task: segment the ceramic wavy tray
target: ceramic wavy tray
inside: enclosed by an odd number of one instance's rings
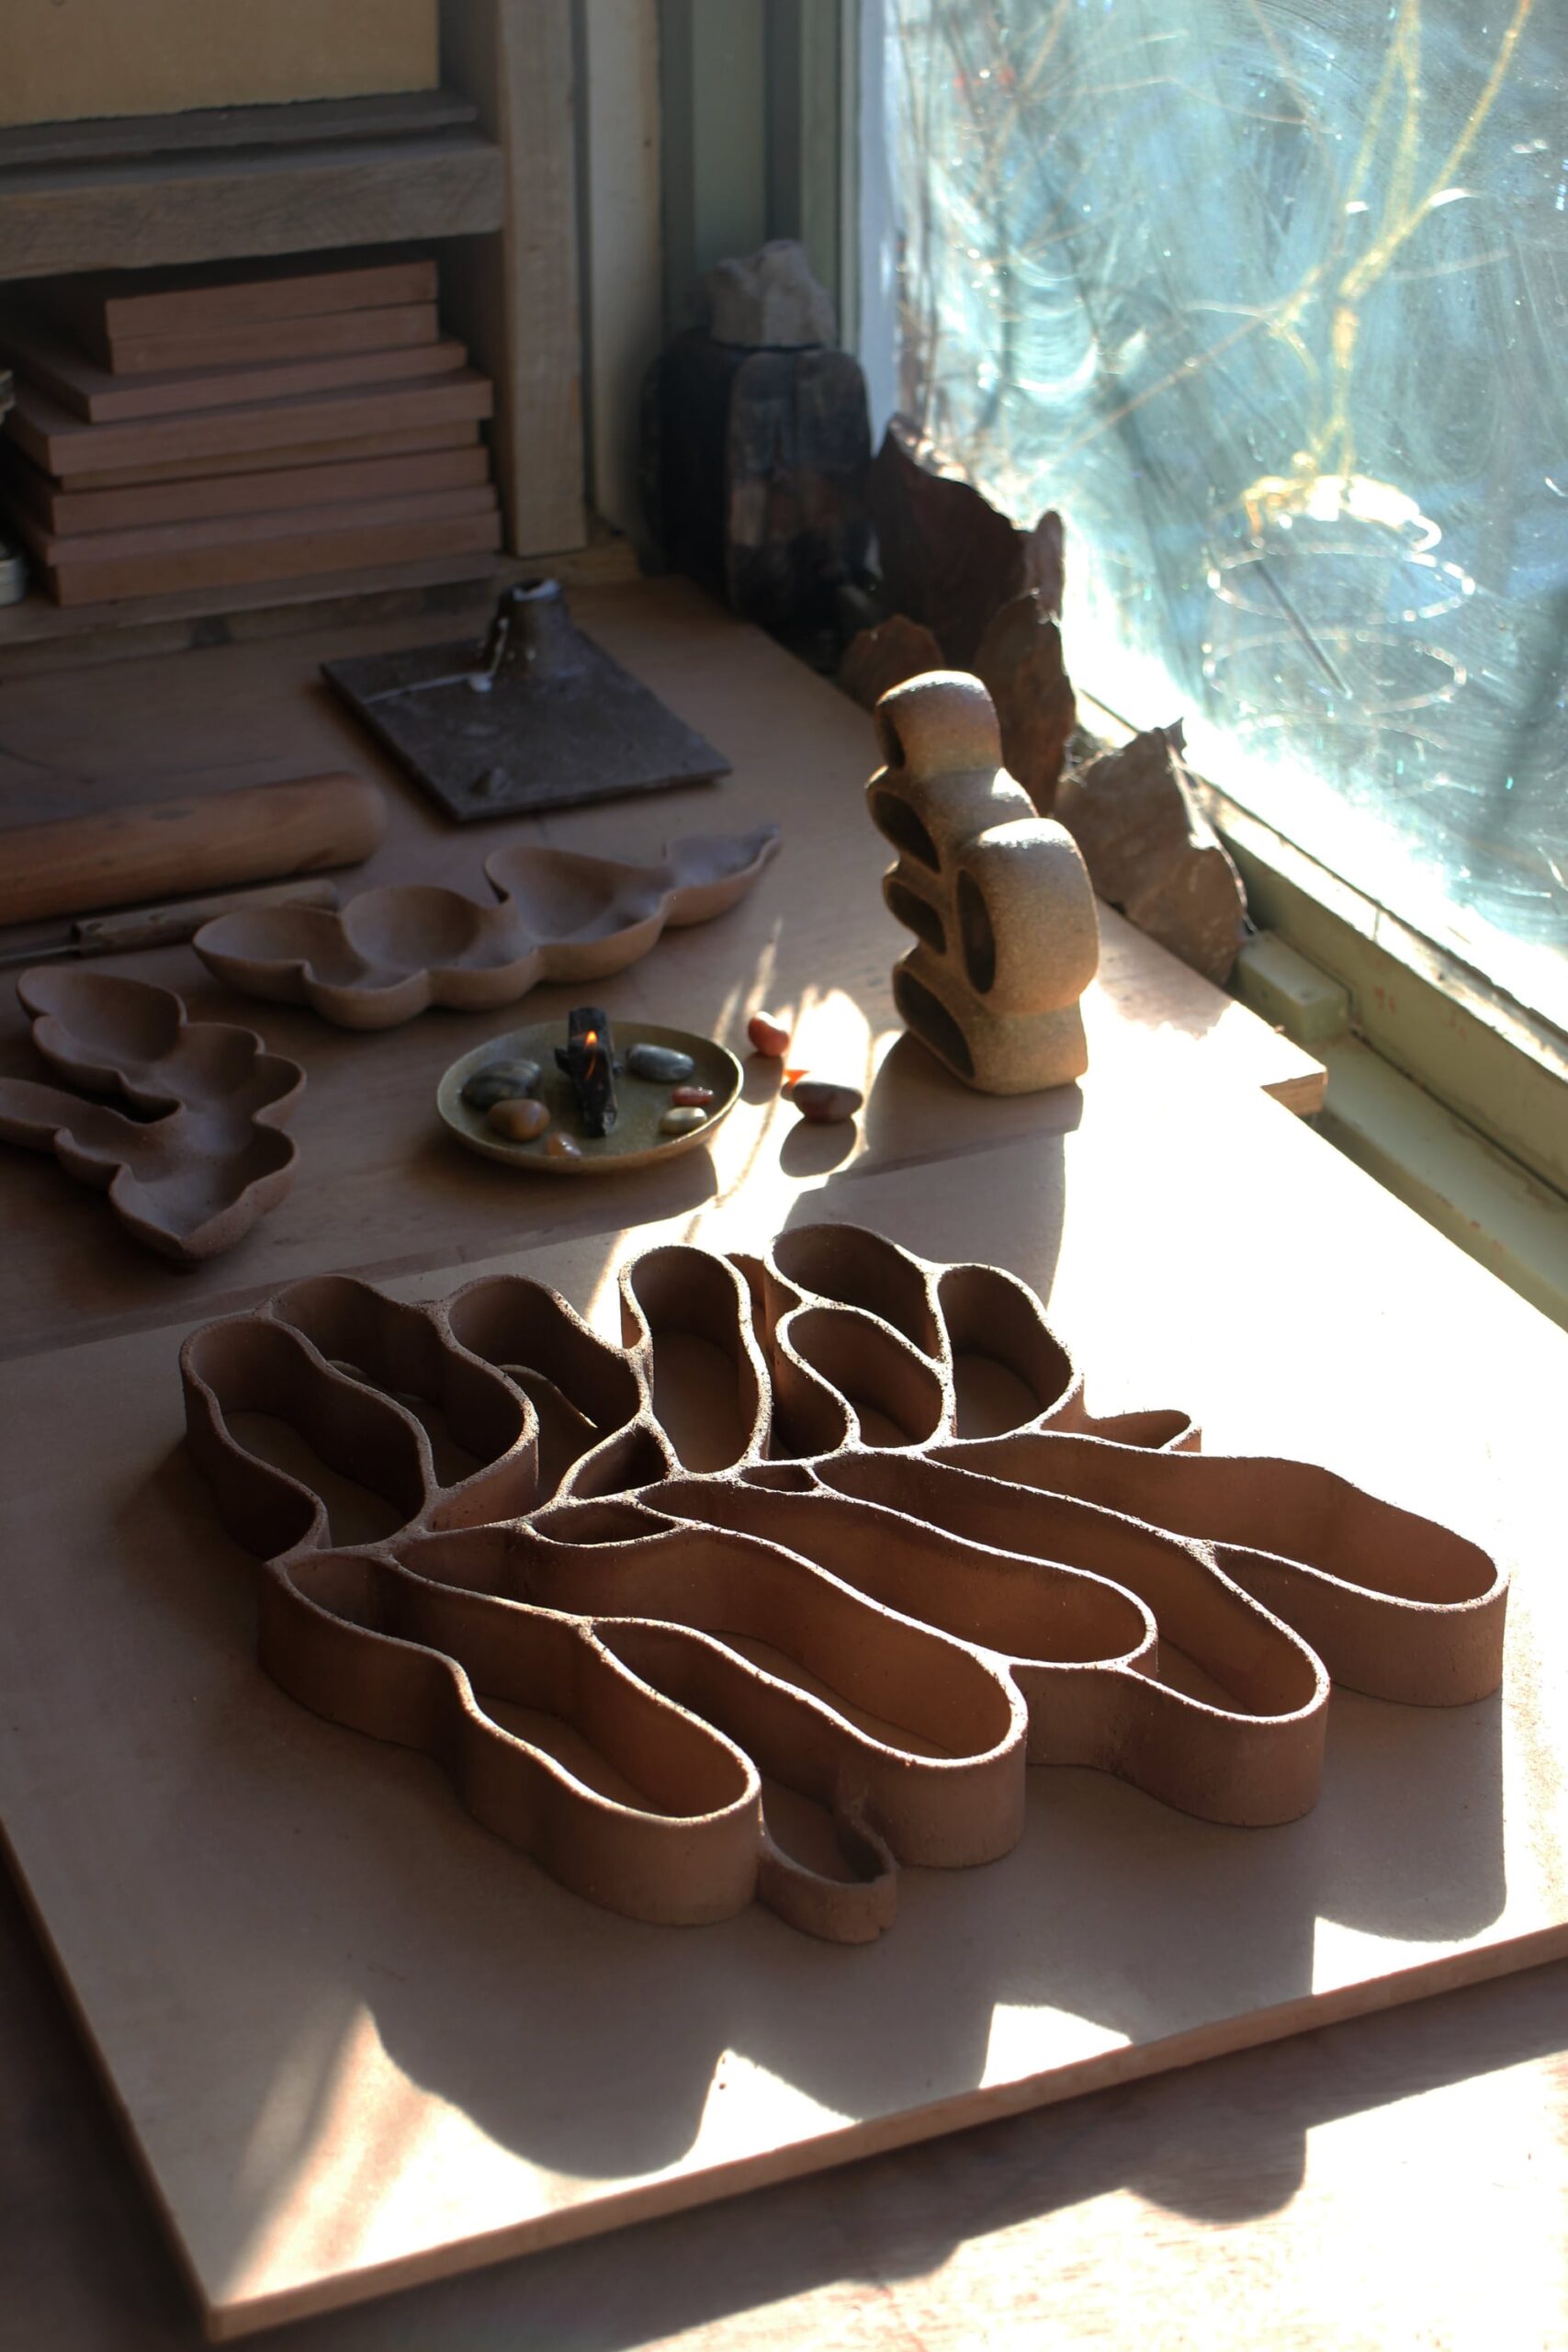
[[[189,1022],[177,994],[147,982],[104,974],[39,966],[19,977],[17,994],[32,1020],[33,1046],[66,1086],[0,1078],[0,1139],[52,1153],[67,1173],[107,1193],[112,1211],[132,1238],[161,1255],[182,1261],[198,1261],[230,1250],[289,1192],[298,1148],[281,1130],[298,1105],[306,1080],[298,1064],[268,1052],[256,1033],[231,1024]],[[91,1098],[118,1094],[126,1108]]]
[[[479,1012],[511,1003],[544,981],[587,982],[621,970],[649,952],[666,927],[699,924],[730,909],[749,891],[779,846],[779,827],[769,825],[743,836],[696,835],[668,843],[661,862],[645,866],[564,850],[515,846],[492,854],[484,867],[499,903],[487,905],[453,889],[398,884],[361,893],[340,912],[309,909],[254,909],[220,917],[195,934],[194,949],[217,978],[244,994],[311,1006],[328,1021],[351,1029],[378,1029],[401,1024],[433,1005]]]
[[[796,1927],[838,1941],[870,1939],[892,1921],[897,1865],[974,1866],[1003,1855],[1021,1835],[1028,1764],[1094,1766],[1211,1822],[1262,1826],[1299,1817],[1318,1794],[1331,1680],[1406,1705],[1459,1705],[1495,1690],[1501,1675],[1506,1581],[1475,1545],[1305,1463],[1204,1456],[1179,1413],[1089,1419],[1078,1374],[1024,1284],[985,1265],[933,1266],[866,1230],[826,1225],[784,1234],[763,1256],[724,1259],[684,1245],[651,1250],[621,1274],[623,1346],[597,1338],[557,1293],[519,1276],[486,1277],[421,1306],[341,1275],[294,1283],[263,1308],[194,1333],[181,1353],[189,1443],[231,1534],[263,1559],[259,1655],[283,1688],[322,1716],[438,1758],[471,1814],[582,1896],[645,1920],[691,1924],[725,1917],[758,1897]],[[343,1542],[344,1479],[380,1498],[385,1532]]]

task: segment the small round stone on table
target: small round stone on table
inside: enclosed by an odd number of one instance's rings
[[[835,1124],[852,1120],[863,1106],[863,1095],[860,1091],[848,1085],[801,1076],[788,1082],[784,1090],[786,1098],[800,1113],[803,1118],[814,1124]]]

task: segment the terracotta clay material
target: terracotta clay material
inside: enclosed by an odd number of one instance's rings
[[[957,1868],[999,1858],[1021,1833],[1028,1763],[1098,1768],[1207,1821],[1263,1827],[1310,1810],[1320,1783],[1330,1679],[1404,1704],[1451,1705],[1484,1697],[1501,1679],[1506,1579],[1472,1544],[1303,1463],[1204,1457],[1180,1413],[1091,1418],[1077,1372],[1026,1285],[987,1265],[934,1265],[862,1228],[824,1225],[784,1233],[765,1252],[726,1259],[685,1244],[650,1250],[621,1270],[622,1346],[610,1345],[547,1286],[503,1273],[416,1306],[345,1276],[294,1283],[260,1309],[197,1330],[181,1352],[188,1442],[231,1535],[263,1559],[259,1654],[282,1687],[322,1716],[438,1758],[474,1816],[580,1894],[643,1920],[699,1925],[761,1900],[795,1927],[835,1941],[866,1940],[891,1924],[899,1863]],[[344,1481],[380,1511],[382,1532],[353,1541]]]
[[[1093,891],[1082,854],[1064,826],[1037,813],[1024,788],[1002,767],[997,711],[981,680],[959,672],[933,672],[893,690],[877,704],[874,721],[885,763],[866,786],[872,819],[899,854],[883,879],[886,903],[918,942],[894,968],[894,1001],[908,1027],[951,1072],[979,1091],[1000,1094],[1028,1092],[1069,1082],[1084,1074],[1089,1059],[1078,1001],[1097,969],[1100,944]]]
[[[580,982],[620,971],[649,952],[666,927],[702,923],[734,906],[749,891],[779,846],[779,829],[770,824],[743,836],[698,835],[669,843],[660,862],[646,866],[569,851],[515,846],[491,854],[484,869],[500,902],[491,907],[436,886],[396,885],[363,893],[341,911],[276,909],[228,915],[202,928],[192,944],[211,972],[242,993],[310,1006],[340,1027],[375,1029],[399,1025],[434,1004],[472,1012],[511,1003],[544,981]]]
[[[137,1241],[164,1257],[188,1263],[231,1250],[288,1193],[293,1180],[298,1146],[280,1131],[298,1106],[306,1080],[298,1064],[268,1052],[255,1032],[229,1024],[189,1022],[177,994],[139,979],[43,966],[21,975],[17,995],[32,1019],[34,1046],[54,1072],[80,1092],[19,1079],[0,1079],[0,1138],[52,1153],[65,1171],[107,1194],[112,1213]],[[118,1093],[126,1109],[96,1098]]]

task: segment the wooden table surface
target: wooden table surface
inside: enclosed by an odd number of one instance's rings
[[[255,1300],[290,1278],[332,1265],[381,1274],[494,1251],[552,1232],[611,1230],[732,1193],[767,1166],[798,1182],[850,1162],[867,1172],[1076,1125],[1086,1099],[1077,1087],[1004,1100],[961,1092],[913,1041],[898,1042],[889,971],[910,940],[883,907],[878,882],[890,854],[866,814],[862,786],[876,758],[868,716],[757,631],[741,627],[683,583],[672,582],[575,594],[580,617],[734,762],[729,781],[538,820],[456,828],[436,814],[377,753],[316,675],[324,654],[429,636],[429,619],[350,638],[312,636],[96,669],[69,689],[54,675],[15,681],[0,700],[0,805],[6,821],[348,767],[381,777],[390,804],[388,837],[373,861],[339,877],[344,899],[368,885],[417,878],[485,896],[484,856],[519,839],[651,858],[671,837],[780,822],[784,845],[744,906],[707,925],[669,933],[643,962],[597,986],[612,1018],[637,1016],[713,1034],[743,1052],[746,1018],[764,1002],[794,1017],[796,1058],[863,1087],[871,1101],[854,1128],[806,1129],[776,1099],[777,1068],[751,1071],[747,1100],[704,1152],[639,1175],[528,1182],[453,1147],[434,1114],[436,1080],[454,1058],[520,1023],[562,1016],[582,989],[539,989],[516,1008],[468,1015],[435,1010],[400,1028],[369,1035],[335,1029],[307,1010],[239,998],[211,979],[187,945],[94,962],[179,989],[192,1017],[244,1022],[308,1070],[307,1094],[291,1125],[301,1153],[294,1192],[233,1253],[180,1273],[128,1244],[95,1194],[64,1180],[45,1156],[0,1149],[0,1209],[14,1244],[0,1265],[0,1355]],[[1106,909],[1101,974],[1084,1002],[1093,1066],[1085,1088],[1134,1084],[1140,1066],[1213,1068],[1308,1111],[1322,1102],[1322,1066]],[[0,1071],[40,1075],[13,990],[0,986]],[[874,1083],[891,1053],[890,1083]]]
[[[558,2346],[838,2345],[885,2348],[1124,2344],[1545,2346],[1568,2341],[1568,1962],[1123,2087],[278,2332],[297,2352]],[[1347,1300],[1380,1289],[1362,1338],[1393,1385],[1431,1355],[1451,1302],[1454,1414],[1485,1419],[1488,1346],[1562,1367],[1558,1335],[1254,1092],[1308,1074],[1269,1056],[1278,1044],[1109,929],[1108,974],[1090,1013],[1096,1065],[1081,1094],[994,1105],[937,1085],[891,1035],[885,968],[899,940],[874,892],[882,854],[857,799],[869,741],[863,718],[679,588],[583,598],[583,617],[737,759],[737,780],[694,812],[689,794],[636,810],[637,842],[779,815],[787,846],[747,911],[663,946],[614,986],[649,1017],[691,1004],[732,1035],[754,1002],[782,1001],[840,1064],[876,1073],[870,1111],[842,1167],[790,1148],[795,1125],[763,1098],[735,1114],[708,1183],[773,1220],[802,1189],[963,1152],[962,1182],[983,1203],[989,1150],[1071,1128],[1102,1089],[1149,1086],[1148,1184],[1180,1153],[1213,1210],[1190,1249],[1210,1255],[1235,1333],[1233,1387],[1239,1400],[1328,1283]],[[689,1205],[678,1191],[518,1199],[415,1128],[441,1067],[505,1019],[431,1016],[377,1040],[346,1038],[302,1014],[243,1013],[177,949],[118,965],[186,989],[195,1011],[250,1019],[311,1067],[296,1196],[231,1258],[188,1280],[135,1256],[93,1197],[24,1155],[4,1154],[6,1346],[17,1355],[118,1329],[177,1323],[333,1263],[385,1271],[486,1257],[575,1228],[604,1232]],[[15,1894],[0,1899],[0,2347],[29,2352],[149,2352],[200,2340],[172,2257]],[[18,683],[0,717],[0,779],[36,778],[8,797],[17,817],[89,804],[96,793],[181,791],[204,763],[231,784],[365,756],[307,681],[312,650],[299,640],[100,673],[63,703],[58,680]],[[479,855],[509,833],[446,833],[400,793],[383,868],[476,884]],[[1258,1245],[1271,1232],[1287,1255],[1279,1317]],[[1150,1299],[1150,1360],[1177,1348]],[[593,839],[594,820],[557,820],[552,839]],[[1248,1193],[1249,1162],[1286,1198]],[[26,1067],[26,1041],[10,1033],[6,1067]]]

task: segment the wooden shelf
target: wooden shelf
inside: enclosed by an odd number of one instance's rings
[[[92,270],[143,267],[495,232],[504,225],[505,164],[500,146],[471,130],[451,130],[391,139],[352,139],[220,152],[169,153],[125,160],[31,164],[0,171],[0,280]]]
[[[173,115],[143,115],[0,128],[0,170],[156,157],[175,151],[205,151],[417,135],[476,123],[479,109],[473,101],[446,89],[195,110]]]
[[[431,614],[468,616],[451,633],[481,628],[502,585],[546,571],[570,588],[625,584],[639,578],[635,550],[626,537],[604,533],[587,546],[524,560],[489,553],[433,558],[400,565],[68,607],[58,606],[39,591],[0,611],[0,683],[43,672],[78,672],[98,663],[287,635],[321,624],[344,628]]]

